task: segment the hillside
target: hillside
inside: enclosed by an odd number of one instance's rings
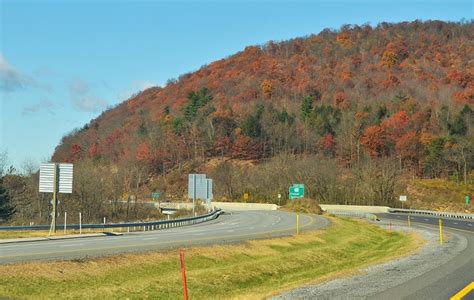
[[[429,167],[426,163],[428,158],[423,148],[436,141],[438,147],[451,143],[449,136],[472,136],[472,107],[474,103],[474,24],[470,22],[461,23],[425,22],[416,21],[396,24],[382,23],[375,27],[365,26],[344,26],[338,31],[324,30],[318,34],[277,43],[272,41],[260,46],[248,46],[245,50],[225,59],[213,62],[195,72],[183,75],[177,80],[170,80],[164,88],[151,88],[105,112],[85,126],[64,137],[53,155],[53,161],[77,162],[88,158],[119,164],[134,162],[147,165],[152,173],[159,174],[190,159],[217,156],[258,160],[280,153],[323,153],[349,165],[365,154],[374,157],[396,155],[407,165],[414,166],[417,176],[437,177],[448,172],[434,160]]]
[[[164,88],[150,88],[102,114],[88,124],[64,137],[53,155],[52,161],[98,166],[118,172],[126,169],[125,190],[137,189],[156,175],[165,175],[174,169],[190,171],[197,169],[196,162],[215,157],[256,163],[280,155],[314,155],[336,161],[339,166],[350,169],[369,159],[391,158],[397,161],[400,169],[411,178],[456,178],[466,184],[473,166],[474,47],[474,25],[472,21],[463,23],[425,22],[416,21],[396,24],[382,23],[377,26],[344,26],[339,30],[324,30],[318,34],[277,43],[270,41],[263,45],[247,47],[241,52],[203,67],[195,72],[183,75],[177,80],[170,80]]]
[[[147,220],[155,217],[157,212],[137,203],[151,200],[151,192],[159,192],[159,201],[187,201],[187,173],[202,172],[214,180],[214,200],[242,201],[244,192],[249,194],[249,201],[285,204],[288,200],[288,185],[295,183],[305,183],[305,197],[324,203],[401,206],[398,195],[407,195],[409,207],[473,212],[474,204],[464,204],[465,195],[474,198],[474,23],[418,22],[395,24],[382,23],[377,26],[344,26],[338,30],[324,30],[318,34],[282,42],[247,47],[243,51],[170,81],[164,88],[157,87],[145,90],[64,137],[52,157],[53,162],[74,162],[74,185],[72,194],[60,194],[60,211],[76,217],[80,211],[86,222],[137,220]],[[17,224],[46,223],[49,215],[49,198],[38,193],[38,173],[26,177],[9,172],[0,181],[14,210],[7,220]]]

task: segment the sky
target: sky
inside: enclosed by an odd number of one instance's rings
[[[369,24],[375,26],[379,23],[419,20],[434,20],[457,21],[474,19],[473,2],[456,0],[446,1],[347,1],[230,1],[162,1],[60,0],[52,1],[0,0],[0,153],[7,151],[10,164],[20,171],[25,162],[37,164],[48,161],[62,137],[99,116],[102,111],[127,99],[133,94],[152,86],[164,86],[168,80],[198,69],[202,66],[231,55],[250,45],[260,45],[270,40],[279,41],[320,32],[325,28],[338,29],[344,24]]]

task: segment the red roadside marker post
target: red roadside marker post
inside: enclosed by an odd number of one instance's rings
[[[183,285],[183,290],[184,300],[188,300],[187,285],[186,280],[185,269],[184,254],[184,250],[180,250],[180,257],[181,269]]]

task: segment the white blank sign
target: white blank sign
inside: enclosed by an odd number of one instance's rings
[[[58,184],[58,193],[72,193],[73,179],[73,164],[61,163],[58,167],[58,172],[57,176]],[[56,164],[52,163],[44,163],[40,165],[39,191],[40,192],[54,193],[54,176]]]

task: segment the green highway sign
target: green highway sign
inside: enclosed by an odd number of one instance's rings
[[[469,197],[467,194],[465,197],[465,202],[466,206],[469,205]]]
[[[160,196],[159,192],[152,192],[151,196],[154,200],[159,198]]]
[[[293,184],[293,185],[289,187],[289,199],[293,200],[294,199],[303,198],[304,196],[304,184]]]

